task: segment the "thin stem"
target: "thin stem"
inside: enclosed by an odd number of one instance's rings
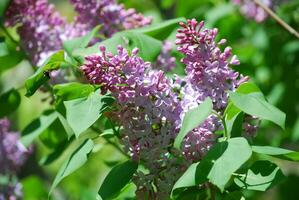
[[[214,187],[213,189],[214,186],[210,183],[206,183],[206,187],[208,188],[209,196],[211,200],[215,200],[216,198],[215,199]]]
[[[0,27],[8,38],[13,42],[16,44],[18,44],[18,43],[11,35],[3,25],[0,25]]]
[[[227,128],[226,123],[224,118],[222,116],[221,120],[224,127],[224,131],[226,135],[227,139],[229,139],[231,137],[227,130]]]
[[[115,143],[108,139],[109,138],[102,137],[107,143],[111,145],[116,149],[122,154],[127,157],[129,157],[129,155],[120,148],[122,147],[120,147]],[[102,132],[101,130],[93,126],[92,125],[91,129],[96,132],[98,133]]]
[[[244,174],[232,173],[232,175],[240,177],[246,177],[248,176]]]
[[[258,6],[265,10],[265,12],[266,12],[283,27],[289,32],[298,38],[299,38],[299,33],[297,31],[284,21],[268,7],[264,5],[264,4],[259,1],[261,0],[253,0]]]
[[[107,143],[111,145],[115,148],[121,153],[125,156],[129,158],[129,155],[125,152],[116,144],[108,139],[103,137]]]
[[[7,31],[6,27],[2,25],[0,25],[0,29],[3,30],[3,31],[8,38],[14,43],[23,51],[26,58],[29,62],[31,67],[35,73],[36,69],[28,56],[27,53],[22,46],[23,45],[20,45],[18,41],[13,38],[11,34]]]
[[[226,123],[224,117],[219,114],[219,113],[214,110],[211,112],[216,115],[221,121],[223,125],[224,129],[224,134],[223,134],[226,139],[229,139],[230,138],[230,134],[228,133]]]

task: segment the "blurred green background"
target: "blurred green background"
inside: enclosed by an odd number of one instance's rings
[[[157,23],[163,20],[179,17],[192,18],[199,20],[205,20],[207,27],[217,27],[219,31],[219,38],[227,38],[227,44],[233,48],[233,53],[239,56],[241,63],[235,70],[251,77],[267,97],[269,102],[275,105],[287,114],[286,130],[282,131],[276,126],[270,123],[262,123],[257,136],[254,140],[255,144],[263,145],[264,144],[284,147],[299,151],[299,40],[293,36],[270,18],[261,23],[246,19],[239,11],[238,7],[225,0],[121,0],[127,8],[134,8],[148,16],[153,16],[153,23]],[[123,159],[122,155],[109,145],[104,145],[104,141],[99,140],[97,146],[96,153],[92,154],[87,164],[65,179],[54,192],[53,199],[58,200],[62,199],[83,200],[95,199],[95,195],[103,179],[108,172],[111,166]],[[50,151],[42,144],[37,142],[34,153],[20,172],[19,176],[22,181],[25,200],[38,200],[47,199],[48,191],[60,166],[67,156],[68,151],[52,164],[40,167],[39,160]],[[244,194],[248,199],[261,200],[299,200],[299,169],[298,164],[285,161],[274,160],[282,169],[288,179],[266,192],[254,192]],[[22,130],[49,105],[49,101],[43,101],[48,95],[44,93],[39,92],[29,99],[23,95],[21,106],[11,119],[15,130]],[[12,87],[19,88],[22,94],[26,93],[22,87],[24,80],[33,73],[28,63],[23,60],[17,67],[0,74],[0,93],[6,91]],[[285,21],[299,31],[299,0],[292,1],[285,1],[281,4],[274,7],[275,12]],[[67,0],[50,0],[68,20],[72,20],[74,13]],[[127,197],[119,197],[119,199],[129,198],[135,195],[133,186],[128,189]],[[182,69],[178,68],[175,72],[182,73]],[[77,144],[73,144],[69,149],[74,148]]]

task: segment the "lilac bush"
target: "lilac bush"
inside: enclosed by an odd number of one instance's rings
[[[151,25],[153,19],[112,0],[69,0],[76,13],[72,22],[67,22],[47,0],[12,0],[5,12],[5,26],[15,27],[20,37],[20,51],[24,51],[36,72],[25,81],[26,96],[31,97],[42,85],[52,97],[49,108],[23,130],[21,135],[8,130],[10,125],[7,119],[0,120],[0,199],[22,199],[21,185],[16,178],[30,151],[23,146],[30,146],[36,136],[50,150],[48,155],[42,157],[39,164],[48,165],[58,159],[66,150],[68,154],[52,184],[49,194],[57,195],[53,191],[64,178],[79,168],[105,144],[111,145],[124,156],[110,162],[110,157],[105,164],[113,166],[98,190],[99,199],[126,198],[121,195],[126,191],[134,190],[136,199],[166,200],[193,199],[200,197],[207,199],[231,199],[231,196],[244,190],[258,190],[263,191],[279,181],[281,171],[274,163],[260,160],[259,154],[283,157],[290,160],[299,161],[299,152],[271,147],[252,145],[261,120],[268,120],[284,128],[286,114],[270,104],[257,86],[239,72],[240,61],[225,39],[218,38],[218,28],[207,28],[202,20],[180,18]],[[16,110],[20,103],[21,98],[18,90],[13,89],[0,96],[1,115],[6,116]],[[251,18],[261,22],[266,16],[265,12],[250,1],[233,1]],[[69,70],[74,82],[60,81],[61,70]],[[263,169],[254,169],[257,160],[263,164]],[[272,176],[264,176],[262,172],[267,168]],[[10,30],[3,27],[4,32],[8,38]],[[52,77],[58,78],[49,84],[46,82]],[[171,39],[173,34],[177,31],[175,39]],[[248,174],[254,178],[246,180]],[[4,185],[3,177],[8,178]],[[47,59],[47,64],[42,64]]]

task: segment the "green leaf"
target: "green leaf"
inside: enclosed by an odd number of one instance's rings
[[[0,74],[7,70],[8,70],[13,67],[14,67],[24,59],[25,55],[21,50],[19,50],[18,44],[17,44],[9,39],[8,37],[5,37],[3,42],[0,42],[0,52],[1,50],[0,57]]]
[[[220,19],[223,19],[224,17],[229,15],[233,13],[234,9],[234,5],[230,3],[222,3],[209,10],[209,12],[207,12],[206,19],[206,24],[210,26],[210,27],[215,25],[214,24]]]
[[[64,141],[64,142],[55,147],[55,148],[51,153],[47,155],[42,157],[39,162],[40,165],[48,165],[50,164],[59,158],[65,151],[69,145],[70,143],[70,141]]]
[[[64,163],[59,170],[51,187],[49,194],[50,195],[54,189],[61,181],[63,179],[85,164],[85,163],[88,159],[88,156],[92,150],[94,146],[94,144],[92,140],[88,139],[84,141],[80,147],[78,147]]]
[[[138,29],[134,30],[134,31],[143,33],[154,38],[162,41],[166,39],[171,34],[173,30],[179,27],[179,22],[185,22],[186,20],[185,18],[181,17],[179,18],[173,19],[161,22],[161,23],[154,24],[150,26],[148,26]]]
[[[18,91],[14,89],[12,89],[0,95],[0,118],[1,118],[10,114],[16,110],[20,104],[21,100],[21,99],[20,95]]]
[[[3,23],[5,12],[10,2],[10,0],[1,0],[0,3],[0,23]]]
[[[226,108],[225,112],[224,112],[226,127],[228,135],[229,133],[230,135],[232,131],[236,120],[238,116],[239,114],[240,116],[241,110],[239,109],[230,102]]]
[[[221,191],[224,191],[225,186],[231,177],[233,173],[237,170],[251,157],[252,153],[252,151],[246,139],[241,137],[237,138],[233,138],[228,140],[228,145],[226,149],[222,155],[215,161],[211,170],[208,176],[210,182],[217,186]],[[238,152],[238,154],[236,157],[236,152]]]
[[[251,82],[244,82],[246,83],[242,83],[237,89],[236,92],[243,94],[257,93],[261,93],[261,96],[263,96],[262,92],[261,91],[258,87],[258,86]]]
[[[64,104],[66,108],[66,118],[68,122],[68,123],[74,132],[77,138],[82,132],[83,132],[96,122],[96,121],[101,115],[104,110],[108,107],[109,101],[111,101],[111,97],[105,96],[100,95],[100,93],[98,89],[97,91],[92,93],[87,97],[72,100],[68,101],[65,101]]]
[[[230,99],[233,104],[238,108],[248,114],[254,116],[259,117],[257,118],[268,120],[273,122],[280,126],[280,127],[284,129],[285,125],[285,121],[286,115],[281,111],[277,108],[267,102],[263,99],[258,96],[251,94],[241,94],[236,92],[234,93],[230,92]]]
[[[82,49],[78,49],[73,52],[74,56],[79,57],[81,57],[79,59],[88,55],[93,55],[91,54],[99,53],[99,47],[101,46],[105,46],[108,52],[115,54],[117,53],[117,47],[120,45],[125,48],[129,50],[131,50],[136,47],[139,49],[139,53],[138,53],[140,57],[147,61],[154,61],[159,54],[161,50],[162,44],[162,42],[156,39],[138,32],[128,31],[123,31],[125,32],[120,32],[115,34],[113,37],[96,44],[90,47]]]
[[[276,157],[287,160],[294,161],[299,161],[299,152],[294,151],[281,148],[268,146],[252,146],[252,151],[256,153],[268,155]]]
[[[40,86],[50,79],[49,75],[48,74],[50,71],[59,69],[61,65],[64,61],[64,50],[63,52],[62,50],[57,52],[47,59],[47,60],[43,66],[39,67],[37,71],[30,77],[25,81],[25,86],[27,90],[26,96],[28,97],[33,95]]]
[[[92,85],[88,84],[84,84],[76,82],[69,82],[71,83],[58,84],[53,87],[53,91],[56,98],[58,102],[63,101],[70,100],[82,97],[86,97],[87,96],[92,92],[94,91],[94,87]]]
[[[136,189],[136,185],[135,184],[131,182],[132,183],[127,184],[121,191],[118,195],[118,196],[113,199],[116,200],[132,200],[136,198],[133,198],[137,195],[135,193]]]
[[[111,199],[119,194],[119,193],[130,181],[136,171],[138,167],[138,163],[137,163],[133,161],[129,160],[125,162],[117,165],[113,168],[112,169],[105,178],[100,188],[98,193],[103,200],[107,200]]]
[[[193,164],[189,166],[189,167],[184,173],[177,181],[173,187],[171,196],[173,197],[177,192],[179,189],[184,188],[191,187],[197,185],[196,182],[196,172],[198,164],[199,163],[193,163]]]
[[[238,108],[231,102],[230,101],[228,105],[226,108],[225,113],[224,111],[225,121],[226,125],[228,134],[234,135],[235,136],[239,136],[242,130],[243,116],[243,115],[242,111]],[[264,99],[265,99],[264,96],[261,91],[254,83],[250,82],[246,82],[242,84],[241,84],[236,91],[237,93],[244,94],[250,94],[254,95],[259,98]]]
[[[68,136],[58,117],[58,113],[56,112],[57,113],[57,117],[53,123],[45,130],[39,135],[39,140],[47,147],[51,149],[55,149],[56,148],[63,143],[68,140]]]
[[[56,112],[52,110],[48,110],[43,113],[42,116],[37,119],[36,119],[27,126],[22,133],[21,141],[25,146],[29,146],[33,141],[33,140],[46,130],[57,118],[58,117],[57,112]]]
[[[72,57],[74,49],[82,48],[86,47],[89,43],[95,36],[98,32],[101,27],[102,26],[97,26],[90,31],[90,32],[85,35],[81,37],[76,38],[69,40],[63,42],[63,47],[70,57],[71,55]]]
[[[111,127],[111,129],[105,129],[100,135],[100,136],[108,139],[114,137],[115,135],[114,131]]]
[[[268,190],[268,189],[276,184],[282,180],[283,180],[284,176],[282,172],[279,167],[275,164],[270,162],[271,161],[256,161],[245,174],[241,174],[234,179],[234,181],[237,185],[243,189],[249,190],[264,191]]]
[[[245,200],[241,191],[233,191],[235,192],[231,192],[229,193],[224,196],[224,200]]]
[[[24,194],[23,198],[25,199],[34,200],[38,200],[47,199],[47,189],[44,182],[40,177],[33,175],[29,176],[26,176],[26,178],[22,179],[22,193]]]
[[[224,190],[225,186],[228,182],[235,171],[236,171],[251,157],[252,153],[251,149],[246,139],[242,137],[237,137],[228,140],[216,143],[203,159],[198,163],[192,164],[179,180],[174,185],[173,192],[178,189],[186,187],[190,187],[199,185],[209,181],[218,187],[222,191]],[[238,156],[236,156],[236,152],[238,152]]]
[[[209,199],[208,192],[206,189],[200,189],[197,187],[190,187],[192,188],[188,188],[179,194],[178,197],[172,199],[177,200],[204,200]]]
[[[176,138],[174,143],[174,147],[179,149],[184,138],[190,131],[197,127],[211,114],[213,105],[212,102],[213,101],[209,98],[207,98],[206,100],[197,107],[193,109],[192,109],[185,114],[180,131]]]
[[[92,85],[88,84],[84,84],[76,82],[72,82],[70,83],[58,84],[53,87],[53,92],[55,96],[55,102],[56,110],[57,110],[64,115],[65,115],[64,101],[72,100],[78,98],[86,97],[87,96],[92,92],[94,92],[94,88]]]
[[[58,117],[61,124],[64,129],[66,134],[67,134],[69,140],[75,133],[74,132],[68,123],[64,116],[62,116],[58,111],[57,114],[58,112]]]

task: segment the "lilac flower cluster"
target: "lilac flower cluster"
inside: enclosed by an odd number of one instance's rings
[[[259,126],[260,121],[259,120],[257,117],[253,116],[246,115],[244,118],[243,129],[243,133],[244,137],[250,138],[254,138],[256,136]]]
[[[186,80],[187,84],[191,84],[190,88],[192,88],[197,94],[197,101],[202,102],[206,97],[210,97],[214,104],[214,109],[219,110],[223,109],[227,104],[227,96],[228,98],[227,90],[233,90],[239,85],[240,81],[238,80],[239,74],[230,68],[231,65],[239,65],[239,61],[236,56],[232,56],[231,47],[226,47],[223,53],[218,45],[224,45],[226,41],[223,39],[218,43],[214,42],[218,32],[217,28],[211,29],[203,29],[204,23],[203,21],[199,23],[194,19],[191,20],[188,20],[187,24],[181,23],[180,24],[182,28],[178,30],[176,43],[178,46],[178,50],[186,56],[181,60],[186,66]]]
[[[105,52],[105,48],[101,47],[101,55],[88,56],[86,59],[87,63],[81,67],[88,79],[93,83],[100,83],[103,94],[110,91],[118,101],[120,109],[116,114],[120,123],[123,127],[122,136],[122,142],[126,151],[136,160],[142,160],[150,172],[148,177],[146,174],[143,183],[138,184],[138,192],[145,190],[154,194],[153,189],[150,185],[159,180],[161,184],[170,181],[172,186],[175,182],[168,180],[180,174],[177,170],[175,175],[169,176],[165,174],[171,169],[170,160],[174,161],[177,158],[170,158],[169,150],[177,132],[177,128],[180,123],[180,113],[182,112],[179,100],[176,94],[172,90],[171,85],[162,71],[158,71],[150,70],[150,63],[144,62],[137,54],[138,50],[134,49],[130,55],[124,48],[118,46],[118,53],[114,56]],[[171,186],[162,192],[169,194]],[[136,182],[141,179],[137,178]],[[156,188],[163,188],[162,186]]]
[[[4,185],[1,185],[1,182],[0,185],[0,200],[17,200],[22,199],[22,187],[21,183],[14,182],[13,180],[11,181],[10,181]]]
[[[6,25],[10,26],[19,25],[17,30],[21,38],[21,46],[27,54],[30,60],[33,65],[41,65],[49,55],[56,51],[60,49],[62,45],[62,36],[64,32],[65,20],[54,10],[54,6],[48,4],[47,0],[13,0],[7,10],[6,15]]]
[[[253,19],[257,22],[263,22],[268,16],[264,9],[257,5],[254,1],[250,0],[232,0],[233,3],[240,6],[241,8],[241,12],[247,17],[251,19]],[[262,2],[265,6],[270,7],[272,6],[272,0],[261,0],[261,4]]]
[[[142,27],[150,24],[152,20],[149,18],[145,17],[141,14],[137,13],[135,9],[130,9],[126,10],[122,4],[117,4],[115,0],[100,0],[102,1],[94,0],[69,0],[74,6],[75,10],[78,14],[75,19],[73,26],[77,35],[83,35],[94,27],[98,25],[102,25],[100,33],[107,37],[111,37],[115,33],[119,31],[124,30],[132,29]]]
[[[186,66],[186,77],[182,78],[176,77],[172,79],[167,79],[163,71],[154,69],[152,65],[144,61],[137,55],[138,49],[133,49],[131,54],[122,47],[118,47],[118,53],[114,55],[107,53],[104,47],[100,47],[100,55],[86,56],[86,63],[81,67],[87,79],[92,83],[101,85],[102,94],[109,92],[117,99],[117,111],[113,114],[123,128],[121,133],[124,149],[131,155],[132,159],[142,162],[149,172],[137,172],[133,180],[137,187],[136,195],[140,199],[147,197],[154,199],[167,199],[174,183],[192,162],[199,162],[216,141],[215,131],[223,129],[221,121],[214,115],[210,115],[201,125],[189,132],[183,141],[181,151],[173,148],[173,142],[180,128],[185,113],[201,104],[208,96],[212,99],[215,112],[222,114],[227,104],[228,90],[234,91],[237,86],[246,79],[229,67],[240,64],[237,57],[232,55],[231,48],[227,47],[222,52],[219,46],[225,44],[225,39],[216,44],[215,39],[218,29],[203,29],[203,22],[198,23],[195,19],[187,20],[187,24],[181,23],[182,29],[178,30],[177,39],[178,49],[185,57],[181,60]],[[168,62],[160,62],[162,70]]]
[[[176,67],[176,58],[171,56],[172,48],[173,48],[173,44],[169,41],[164,41],[163,44],[161,51],[157,59],[156,63],[153,64],[153,68],[156,69],[161,70],[165,72],[169,72],[170,71]]]
[[[28,156],[29,152],[21,143],[19,139],[19,133],[9,131],[10,124],[7,119],[0,119],[0,176],[4,176],[8,178],[7,184],[0,184],[0,200],[5,199],[18,199],[21,197],[20,186],[17,182],[13,180],[16,174],[17,170],[21,167]]]
[[[76,17],[74,22],[70,24],[66,23],[65,19],[54,9],[54,5],[48,3],[48,0],[12,0],[6,12],[6,26],[13,26],[18,25],[18,29],[17,29],[21,39],[21,46],[28,56],[30,61],[33,65],[40,66],[46,59],[49,56],[56,51],[62,48],[62,41],[76,37],[82,36],[93,29],[96,25],[102,25],[101,32],[105,37],[109,37],[113,34],[119,31],[141,27],[151,23],[151,18],[147,18],[137,12],[133,9],[126,10],[123,5],[117,3],[113,0],[82,0],[70,0],[78,14]]]

